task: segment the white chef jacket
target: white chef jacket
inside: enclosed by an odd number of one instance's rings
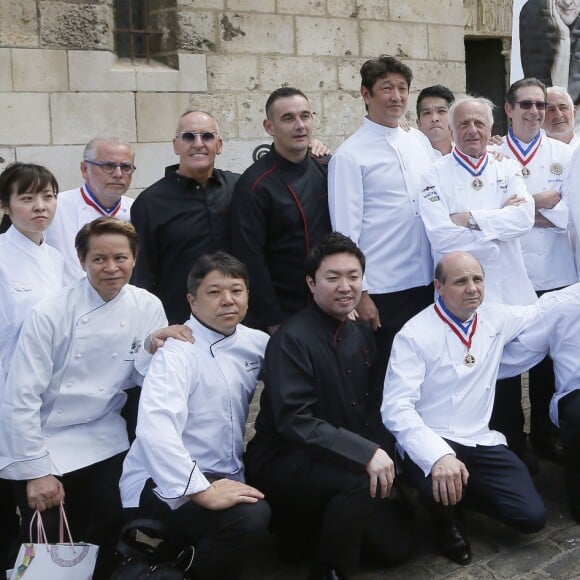
[[[538,363],[549,353],[553,359],[555,378],[555,392],[550,403],[550,418],[558,426],[558,403],[561,398],[572,391],[580,388],[580,284],[577,283],[561,290],[544,294],[538,301],[538,314],[515,340],[507,345],[501,360],[500,376],[504,377],[519,374]]]
[[[578,280],[573,250],[568,228],[570,219],[568,203],[563,199],[551,209],[539,209],[540,213],[552,222],[555,227],[534,227],[520,239],[526,270],[535,290],[542,291],[558,288],[574,283]],[[530,175],[524,179],[527,190],[532,196],[543,191],[550,190],[560,191],[573,151],[571,146],[548,137],[542,130],[541,142],[536,154],[526,167],[530,170]],[[504,137],[503,145],[495,149],[518,162]]]
[[[535,305],[517,307],[490,303],[478,307],[478,320],[470,351],[476,361],[472,367],[465,366],[466,347],[449,327],[439,318],[432,304],[407,322],[395,337],[385,380],[381,413],[384,424],[397,440],[398,449],[407,454],[428,476],[436,460],[447,454],[455,454],[444,438],[466,446],[507,444],[505,438],[501,433],[489,429],[488,424],[492,411],[499,365],[504,345],[521,331],[538,310]]]
[[[155,493],[173,509],[187,502],[187,496],[207,489],[210,484],[205,476],[214,475],[240,481],[244,481],[244,468],[242,460],[244,431],[250,404],[262,365],[268,337],[265,333],[239,325],[233,335],[225,336],[205,326],[192,316],[186,324],[192,329],[195,340],[194,344],[170,339],[154,356],[145,379],[141,395],[136,438],[125,460],[120,486],[123,505],[127,507],[138,507],[141,493],[146,481],[151,477],[156,484]]]
[[[422,217],[432,248],[434,260],[436,264],[443,255],[452,251],[463,251],[471,253],[483,266],[485,273],[485,301],[509,304],[533,304],[536,300],[536,295],[526,272],[522,256],[519,238],[530,230],[534,222],[534,202],[526,190],[519,166],[515,161],[503,159],[500,163],[488,154],[488,165],[480,178],[484,185],[478,192],[470,186],[474,178],[457,162],[453,155],[446,155],[422,174],[419,202]],[[455,225],[449,215],[465,211],[471,212],[480,229],[474,230]],[[527,198],[525,204],[501,208],[506,199],[514,194]]]
[[[365,287],[372,294],[388,293],[431,284],[433,277],[433,267],[429,245],[419,213],[419,173],[436,159],[435,154],[429,141],[420,131],[413,129],[407,132],[398,127],[390,128],[376,123],[365,117],[362,126],[340,146],[330,161],[328,181],[330,215],[333,229],[348,236],[359,245],[366,258]]]
[[[575,149],[569,164],[568,170],[561,189],[562,196],[568,204],[571,216],[572,223],[571,234],[573,244],[576,250],[575,256],[576,258],[577,272],[580,272],[580,177],[580,146]]]
[[[50,474],[64,474],[93,464],[126,450],[129,446],[125,423],[119,413],[126,400],[124,389],[140,384],[150,357],[141,345],[151,331],[167,325],[161,301],[145,290],[127,285],[110,302],[104,302],[88,281],[84,279],[35,305],[25,319],[0,403],[0,478],[26,480]]]
[[[42,299],[55,293],[63,287],[63,271],[64,261],[62,255],[45,241],[39,245],[35,243],[18,231],[13,225],[0,237],[0,275],[4,282],[0,287],[0,298],[3,314],[0,311],[0,363],[5,371],[0,374],[0,387],[3,385],[10,363],[24,317],[33,305]]]
[[[64,280],[66,285],[72,284],[86,275],[80,264],[75,247],[75,237],[82,226],[103,215],[85,202],[80,192],[80,188],[58,193],[57,209],[52,223],[45,233],[46,241],[61,252],[65,261]],[[122,196],[119,210],[114,217],[126,222],[130,222],[130,208],[134,200],[126,196]]]

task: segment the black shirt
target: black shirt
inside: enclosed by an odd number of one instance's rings
[[[316,159],[308,155],[299,163],[292,162],[279,155],[273,147],[270,152],[262,157],[246,170],[237,183],[232,202],[232,252],[248,266],[250,278],[250,312],[247,323],[261,329],[281,323],[289,315],[298,311],[308,303],[310,294],[305,282],[304,261],[311,248],[319,242],[331,229],[328,205],[327,176],[328,158]]]
[[[165,177],[144,190],[137,198],[131,208],[131,220],[139,235],[140,245],[132,282],[136,285],[146,289],[157,295],[162,302],[170,324],[182,323],[189,318],[190,309],[186,300],[187,286],[187,276],[193,264],[201,255],[219,250],[230,251],[230,238],[229,207],[234,186],[240,175],[227,171],[215,169],[204,189],[196,180],[176,174],[178,164],[166,168]]]

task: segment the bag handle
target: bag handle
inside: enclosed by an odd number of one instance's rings
[[[48,541],[47,536],[42,519],[41,512],[37,509],[36,509],[30,521],[29,532],[30,543],[35,543],[33,539],[33,523],[36,518],[36,543],[40,544],[44,544],[48,547],[49,542]],[[68,539],[68,544],[69,542],[72,548],[74,545],[67,517],[65,512],[63,503],[59,503],[59,543],[65,543],[64,531],[66,527]]]

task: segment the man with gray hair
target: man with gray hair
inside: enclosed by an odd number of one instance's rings
[[[130,207],[134,200],[124,195],[130,186],[133,173],[135,169],[134,160],[134,152],[129,144],[115,137],[100,136],[92,139],[85,147],[80,167],[84,182],[80,187],[59,193],[57,210],[53,222],[45,233],[46,242],[60,251],[64,258],[64,284],[74,283],[85,275],[78,260],[74,242],[76,234],[82,226],[101,216],[112,217],[125,221],[130,221]]]
[[[534,223],[535,208],[533,199],[528,193],[519,163],[505,157],[500,161],[487,152],[493,121],[493,104],[485,98],[467,96],[456,101],[448,113],[455,145],[451,154],[439,160],[422,175],[419,203],[421,214],[436,262],[444,255],[453,251],[469,252],[480,262],[486,273],[486,300],[512,305],[534,304],[536,296],[525,267],[519,239],[531,230]],[[512,412],[510,424],[495,428],[504,433],[510,446],[522,457],[526,453],[521,404],[521,386],[518,378],[507,388],[498,390],[498,396],[506,396],[507,402],[495,403]]]
[[[548,137],[558,140],[571,146],[575,149],[580,145],[580,139],[574,132],[575,125],[576,111],[574,104],[570,95],[564,87],[556,86],[547,87],[547,105],[543,127]]]

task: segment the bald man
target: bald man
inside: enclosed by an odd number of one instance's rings
[[[484,295],[484,272],[478,261],[467,252],[451,252],[441,259],[435,270],[435,286],[438,296],[437,301],[412,318],[395,337],[385,380],[381,413],[385,426],[396,438],[404,474],[418,490],[420,499],[433,518],[439,550],[450,559],[464,566],[472,560],[470,545],[455,517],[455,508],[468,494],[478,508],[522,533],[533,533],[545,527],[545,509],[524,463],[507,447],[504,435],[488,428],[494,401],[495,384],[504,345],[519,334],[537,310],[535,306],[512,306],[482,302]]]

